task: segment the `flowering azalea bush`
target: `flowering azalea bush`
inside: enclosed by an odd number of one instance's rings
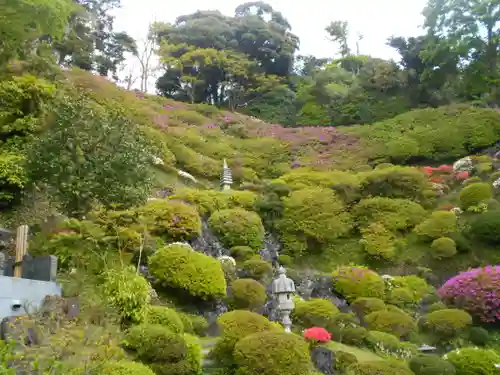
[[[466,310],[486,322],[500,322],[500,265],[473,269],[462,273],[450,279],[438,290],[438,294],[444,302]]]
[[[303,335],[306,340],[311,342],[314,343],[323,343],[331,341],[331,335],[328,331],[323,328],[319,327],[314,327],[304,330]]]

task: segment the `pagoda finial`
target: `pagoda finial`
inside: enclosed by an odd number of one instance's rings
[[[222,190],[230,190],[231,186],[233,182],[232,178],[232,174],[231,170],[228,166],[226,159],[224,159],[223,162],[223,169],[221,175],[220,183],[221,183]]]

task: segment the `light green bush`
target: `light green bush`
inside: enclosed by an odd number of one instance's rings
[[[385,284],[381,276],[375,272],[366,268],[360,267],[342,267],[333,273],[334,285],[333,284],[334,289],[345,297],[349,301],[353,301],[358,298],[363,297],[370,297],[382,299],[384,298],[385,288]]]
[[[451,340],[457,337],[464,332],[472,323],[472,318],[470,314],[465,311],[458,309],[443,309],[430,313],[423,317],[419,323],[423,331],[430,333],[440,340]]]
[[[416,330],[416,325],[412,317],[403,311],[396,308],[391,308],[386,310],[376,311],[367,315],[365,320],[370,330],[378,331],[393,334],[399,338],[408,336],[412,332]]]
[[[348,369],[346,374],[349,375],[415,375],[404,365],[399,362],[386,360],[384,361],[371,361],[361,362],[351,365]]]
[[[456,368],[456,375],[498,375],[498,369],[493,365],[500,363],[500,355],[492,349],[462,348],[461,349],[447,354],[446,356],[448,361]]]
[[[351,307],[357,312],[361,313],[362,315],[366,315],[372,312],[383,310],[386,308],[385,302],[381,299],[377,298],[370,298],[362,297],[356,299],[352,304],[351,302]]]
[[[413,371],[415,375],[455,375],[456,371],[453,365],[445,360],[438,356],[434,355],[419,354],[419,355],[412,357],[409,361],[409,368]]]
[[[457,230],[457,219],[456,215],[452,212],[448,211],[434,211],[430,217],[416,227],[415,230],[416,233],[424,238],[435,239],[442,237],[446,237],[456,232]]]
[[[141,363],[127,360],[122,360],[120,361],[108,361],[103,364],[99,369],[99,374],[106,375],[155,375],[155,373],[147,366]]]
[[[339,312],[338,308],[329,300],[317,298],[315,298],[308,300],[299,300],[296,304],[293,314],[293,318],[294,323],[303,328],[320,327],[326,328],[333,316]]]
[[[431,245],[432,255],[435,259],[449,258],[453,256],[457,253],[456,245],[454,240],[448,237],[441,237],[433,241]]]
[[[242,268],[245,272],[248,277],[257,280],[264,280],[272,275],[273,269],[271,263],[265,261],[261,259],[255,258],[254,259],[250,259],[244,262]]]
[[[183,322],[181,318],[178,313],[174,309],[162,306],[149,306],[146,319],[147,323],[152,324],[156,324],[165,326],[175,333],[180,333],[184,332],[184,327]]]
[[[389,297],[389,303],[398,307],[403,308],[408,307],[414,304],[415,303],[414,298],[410,290],[409,290],[405,288],[395,288],[391,290]]]
[[[202,316],[198,315],[180,312],[179,315],[183,323],[185,333],[193,334],[197,336],[205,336],[207,330],[209,325],[207,319]]]
[[[396,248],[395,245],[395,235],[392,233],[380,223],[373,223],[364,228],[361,229],[362,238],[361,242],[366,253],[375,258],[382,259],[392,259],[395,255]]]
[[[461,208],[466,210],[474,206],[478,206],[479,204],[487,201],[492,198],[492,186],[488,183],[474,183],[467,186],[461,190],[460,195],[460,204]]]
[[[435,291],[433,287],[428,284],[424,279],[415,275],[409,275],[407,276],[397,276],[393,278],[392,283],[395,287],[404,288],[408,290],[412,293],[414,302],[417,303],[425,297],[431,294]]]
[[[230,292],[228,298],[229,306],[233,309],[247,309],[252,310],[263,306],[267,298],[267,294],[263,285],[252,279],[235,279],[230,286]]]

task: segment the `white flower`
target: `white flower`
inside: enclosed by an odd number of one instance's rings
[[[494,188],[499,188],[500,186],[500,178],[498,178],[498,179],[494,181],[492,185],[493,185]]]
[[[234,258],[230,256],[221,256],[217,258],[219,259],[218,260],[223,263],[226,262],[230,263],[234,266],[236,266],[236,262]]]
[[[155,165],[164,165],[164,163],[162,159],[156,156],[152,156],[154,166]]]
[[[471,157],[465,157],[461,159],[460,159],[453,164],[453,169],[455,172],[462,171],[471,171],[473,168],[473,162]]]

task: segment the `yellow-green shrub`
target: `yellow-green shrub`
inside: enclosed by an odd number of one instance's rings
[[[367,336],[365,340],[368,347],[374,351],[383,355],[391,355],[397,357],[401,357],[405,358],[409,355],[413,354],[418,352],[418,348],[416,345],[409,343],[400,341],[399,338],[390,333],[375,331],[370,331]]]
[[[484,183],[480,182],[471,184],[463,188],[460,193],[460,207],[466,210],[474,206],[478,206],[479,204],[487,201],[492,198],[492,186],[488,183]]]
[[[332,317],[339,312],[338,308],[329,300],[317,298],[315,298],[308,300],[299,300],[296,304],[293,314],[293,319],[294,323],[303,328],[320,327],[326,328]]]
[[[162,286],[170,288],[184,291],[192,296],[199,297],[205,299],[223,297],[226,293],[226,283],[221,264],[218,260],[194,251],[189,245],[176,243],[165,247],[159,250],[149,258],[149,268],[152,275],[158,279]]]
[[[148,308],[146,320],[150,324],[156,324],[164,326],[168,328],[175,333],[182,333],[184,330],[184,326],[180,316],[174,309],[162,306],[149,306]]]
[[[256,251],[250,247],[248,246],[236,246],[232,248],[231,249],[231,256],[237,260],[238,261],[244,261],[248,260],[255,255],[256,255]]]
[[[341,199],[336,196],[330,189],[320,188],[308,188],[292,192],[289,197],[284,198],[284,205],[283,218],[277,223],[286,252],[293,256],[301,256],[308,248],[308,242],[314,242],[319,245],[324,244],[345,234],[350,230],[351,226],[350,216],[346,211]]]
[[[414,375],[410,369],[405,365],[395,361],[383,360],[385,361],[370,361],[360,362],[349,366],[346,374],[349,375]]]
[[[448,236],[456,232],[457,230],[457,218],[454,212],[448,211],[434,211],[430,217],[420,224],[415,228],[415,232],[426,239],[435,239]]]
[[[267,298],[267,294],[263,285],[252,279],[236,279],[231,284],[228,299],[229,304],[232,309],[247,309],[251,310],[263,306]]]
[[[298,168],[280,177],[278,181],[290,187],[294,190],[299,190],[307,188],[324,188],[329,189],[336,185],[347,185],[354,189],[357,189],[359,185],[359,178],[353,173],[342,171],[331,171],[325,172],[313,171],[303,168]]]
[[[184,327],[184,331],[190,334],[194,334],[198,336],[205,336],[207,330],[209,326],[207,319],[202,316],[188,313],[179,312],[178,314],[182,321]]]
[[[409,361],[409,366],[412,371],[417,375],[455,375],[456,371],[453,365],[440,357],[436,355],[422,354],[412,357]]]
[[[375,258],[387,259],[391,259],[394,257],[396,249],[395,244],[395,235],[382,225],[382,224],[375,222],[361,229],[362,238],[361,242],[366,253]]]
[[[361,200],[353,209],[351,213],[359,227],[366,227],[375,222],[379,223],[390,231],[406,230],[413,227],[421,222],[426,216],[426,210],[420,205],[413,201],[405,199],[394,199],[383,197],[374,197]]]
[[[404,337],[416,330],[416,325],[412,317],[403,311],[396,308],[386,309],[388,310],[382,310],[371,313],[366,316],[365,320],[370,330],[384,332],[392,334],[398,337]]]
[[[163,238],[168,241],[183,241],[188,240],[200,234],[201,230],[201,223],[199,215],[195,208],[180,201],[166,200],[153,200],[137,210],[140,215],[144,217],[148,230],[152,234]]]
[[[391,290],[389,297],[389,303],[396,306],[401,308],[408,307],[415,303],[414,298],[410,290],[409,290],[405,288],[395,288]]]
[[[406,276],[397,276],[393,278],[392,283],[395,287],[404,288],[408,290],[412,293],[414,302],[416,303],[426,296],[434,292],[434,288],[427,283],[424,279],[415,275],[410,275]]]
[[[449,340],[457,337],[467,329],[472,323],[472,318],[470,314],[465,311],[458,309],[444,309],[429,313],[422,318],[419,323],[423,331],[430,333],[438,339],[445,340]]]
[[[263,280],[272,275],[273,269],[271,263],[270,263],[258,258],[254,258],[248,260],[244,262],[242,268],[245,273],[247,277],[257,280]]]
[[[230,209],[217,211],[209,218],[209,224],[211,228],[224,245],[228,247],[241,246],[248,246],[258,251],[262,247],[265,231],[260,217],[254,212],[248,211],[238,208],[234,209]]]
[[[106,361],[103,365],[99,367],[99,374],[106,375],[155,375],[155,373],[147,366],[141,363],[127,360],[121,360],[119,361]]]
[[[363,297],[355,299],[351,304],[351,307],[357,312],[363,314],[361,315],[366,315],[376,311],[383,310],[386,308],[385,302],[381,299],[377,298],[372,298]]]
[[[439,259],[448,258],[454,256],[457,252],[456,245],[454,240],[448,237],[442,237],[434,240],[431,245],[432,255],[435,259]]]
[[[498,375],[498,369],[494,365],[500,363],[500,355],[495,351],[491,349],[467,348],[460,348],[462,349],[451,352],[447,354],[447,360],[456,368],[456,375]]]
[[[302,375],[309,374],[313,368],[309,353],[309,345],[298,335],[282,332],[262,332],[253,334],[242,339],[236,344],[234,354],[236,364],[241,372],[248,375]]]
[[[383,299],[385,291],[385,284],[381,276],[375,272],[366,268],[360,267],[342,267],[333,273],[334,285],[334,289],[345,297],[349,301],[353,301],[358,298],[363,297],[371,297]]]

